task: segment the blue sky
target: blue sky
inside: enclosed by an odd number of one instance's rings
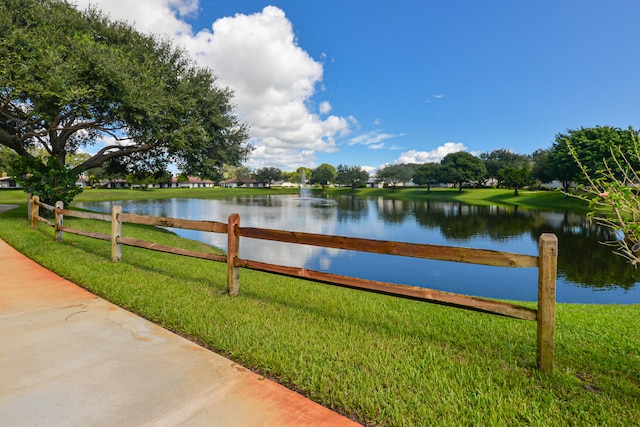
[[[248,165],[252,167],[276,166],[289,171],[301,166],[314,167],[322,163],[358,165],[372,169],[391,163],[438,161],[449,152],[462,150],[477,154],[503,147],[524,155],[551,145],[557,132],[598,125],[640,128],[640,25],[640,0],[475,1],[471,0],[429,1],[332,0],[318,1],[288,0],[279,1],[237,0],[218,1],[176,0],[94,0],[90,1],[114,18],[130,20],[141,30],[168,35],[221,78],[219,82],[235,90],[239,116],[251,125],[252,143],[257,147]],[[86,7],[89,1],[79,0],[78,7]]]

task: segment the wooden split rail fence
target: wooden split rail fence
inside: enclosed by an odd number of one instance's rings
[[[241,227],[239,215],[231,214],[226,223],[140,215],[123,213],[121,206],[113,206],[111,215],[65,209],[61,201],[52,206],[42,203],[37,196],[32,196],[28,205],[32,228],[36,228],[39,221],[55,228],[57,241],[62,241],[62,232],[69,233],[111,242],[113,261],[122,260],[122,244],[163,252],[227,263],[228,274],[227,283],[229,295],[234,296],[239,293],[240,268],[250,269],[294,277],[361,290],[488,313],[537,322],[537,365],[543,372],[552,372],[554,363],[556,286],[558,243],[555,234],[545,233],[539,237],[539,256],[535,256],[488,250],[446,246],[385,241],[248,227]],[[240,258],[240,237],[373,253],[493,266],[520,268],[538,268],[538,303],[536,309],[493,300],[414,286],[403,285],[339,275],[302,268],[282,266]],[[216,255],[186,250],[122,236],[122,222],[228,234],[227,255]],[[63,221],[64,216],[112,222],[112,231],[110,235],[79,230],[64,226]],[[38,213],[41,207],[53,212],[55,216],[54,223],[42,217]]]

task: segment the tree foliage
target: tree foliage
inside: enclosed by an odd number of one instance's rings
[[[557,134],[549,153],[549,167],[554,178],[562,182],[566,192],[573,182],[582,183],[586,182],[585,174],[593,175],[605,169],[605,162],[612,166],[614,162],[611,149],[615,151],[634,152],[634,141],[638,136],[638,132],[630,128],[625,130],[607,126],[597,126],[593,128],[582,128]],[[632,166],[638,168],[640,164],[632,158]]]
[[[458,185],[459,191],[462,191],[462,185],[465,183],[480,182],[486,174],[486,169],[484,163],[480,158],[476,157],[469,153],[461,151],[460,152],[450,153],[445,156],[442,161],[442,181]]]
[[[389,165],[378,171],[377,175],[377,179],[379,182],[383,182],[392,187],[393,191],[400,184],[410,182],[413,176],[416,165],[400,164],[395,165]]]
[[[269,185],[273,184],[273,183],[281,180],[283,175],[282,171],[278,168],[274,167],[265,167],[260,169],[256,170],[254,176],[256,180],[267,183]]]
[[[13,176],[15,175],[13,171],[13,165],[18,158],[17,154],[12,150],[5,147],[0,146],[0,177],[9,176]]]
[[[295,171],[290,173],[285,174],[288,175],[287,179],[292,183],[305,185],[310,182],[310,179],[312,175],[312,169],[310,168],[300,166]],[[301,181],[303,181],[303,174],[305,183]]]
[[[529,169],[531,166],[531,160],[530,156],[514,153],[512,150],[504,149],[497,149],[490,152],[480,154],[480,158],[484,163],[487,171],[486,178],[493,179],[499,179],[499,172],[506,168],[518,169],[525,168]]]
[[[340,163],[336,169],[336,183],[345,186],[349,186],[353,189],[357,186],[367,182],[369,178],[369,173],[361,168],[360,166],[348,166]]]
[[[73,199],[77,195],[82,191],[81,187],[76,186],[77,175],[71,170],[59,164],[54,157],[49,157],[46,164],[36,158],[26,157],[20,157],[15,163],[15,167],[20,170],[27,172],[20,177],[19,181],[24,191],[31,194],[38,195],[43,202],[53,205],[58,201],[62,201],[66,207]]]
[[[541,183],[547,183],[552,181],[556,178],[553,175],[549,165],[549,149],[538,149],[531,154],[532,163],[533,161],[531,172],[532,177],[537,180]]]
[[[0,144],[31,161],[19,163],[34,166],[33,148],[45,149],[49,157],[39,168],[67,169],[75,175],[108,162],[118,162],[130,172],[164,170],[171,161],[187,174],[215,178],[224,164],[239,164],[249,153],[247,127],[238,120],[230,102],[232,91],[217,86],[216,79],[209,70],[198,68],[184,53],[167,42],[138,32],[126,23],[111,21],[95,8],[82,13],[64,0],[5,0],[0,5],[0,100]],[[69,166],[68,157],[96,145],[97,152],[78,165]]]
[[[498,170],[498,178],[500,185],[510,188],[513,188],[516,196],[518,196],[518,192],[519,188],[530,185],[532,181],[531,171],[526,167],[517,168],[513,167],[506,167]]]
[[[617,238],[606,243],[614,247],[614,252],[624,257],[636,267],[640,264],[640,206],[638,202],[640,198],[640,174],[638,166],[640,162],[640,140],[636,131],[630,128],[632,147],[624,147],[620,145],[610,147],[609,157],[603,159],[603,167],[595,171],[585,166],[581,152],[575,149],[571,141],[567,141],[567,149],[583,175],[584,184],[581,189],[587,194],[579,193],[573,195],[587,200],[594,209],[589,215],[600,224],[613,230],[616,234]],[[602,213],[606,207],[612,211],[612,216]]]
[[[324,187],[334,182],[336,178],[337,174],[335,167],[327,163],[323,163],[316,168],[311,172],[311,177],[308,181],[312,184],[318,184]]]
[[[413,183],[420,185],[427,185],[427,191],[430,192],[430,187],[441,182],[442,165],[438,163],[426,163],[419,166],[415,171],[413,177]]]

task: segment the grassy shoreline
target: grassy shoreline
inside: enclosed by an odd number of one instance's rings
[[[48,268],[111,301],[233,359],[367,425],[521,425],[634,425],[640,415],[640,305],[598,305],[558,304],[555,372],[547,376],[535,370],[535,323],[516,320],[328,286],[261,273],[242,270],[240,296],[232,299],[225,295],[226,265],[126,247],[123,263],[111,264],[109,243],[66,234],[63,243],[53,242],[53,230],[42,225],[31,231],[26,220],[25,197],[0,192],[0,203],[17,203],[23,206],[0,215],[0,238]],[[154,228],[126,225],[125,235],[195,250],[216,251],[211,247]],[[224,197],[250,194],[243,190],[183,190],[133,191],[147,196],[180,197]],[[69,226],[106,232],[107,223],[68,218]],[[103,197],[101,191],[125,200],[119,190],[89,190],[78,197]],[[480,189],[491,197],[502,197],[506,204],[511,193]],[[541,204],[540,196],[533,195],[523,206]],[[382,193],[362,189],[358,194],[376,198]],[[450,192],[432,192],[439,197],[456,197]],[[395,191],[397,197],[410,197],[410,191]],[[257,189],[257,195],[269,190]]]

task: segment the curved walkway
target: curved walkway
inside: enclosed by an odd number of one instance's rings
[[[33,262],[0,239],[0,425],[15,426],[286,426],[358,426],[354,422],[276,383],[262,377],[225,358],[197,345],[100,298]]]

